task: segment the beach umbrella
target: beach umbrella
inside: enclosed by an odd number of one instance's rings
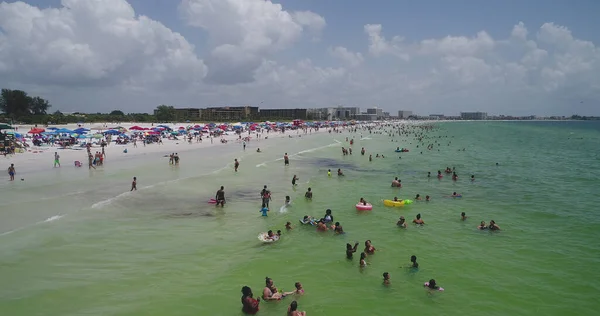
[[[77,136],[77,138],[82,139],[88,138],[87,137],[87,136],[83,134],[81,134]]]
[[[45,129],[52,130],[56,130],[60,128],[54,127],[49,127]]]
[[[128,129],[130,130],[145,130],[145,129],[139,126],[133,126]]]
[[[116,135],[121,134],[121,132],[116,130],[109,130],[103,133],[105,134]]]
[[[83,128],[77,128],[79,129],[75,129],[74,131],[79,134],[82,134],[88,131],[90,131],[89,129]]]
[[[11,125],[2,123],[0,125],[0,130],[13,129],[14,129]]]
[[[103,135],[101,134],[94,134],[92,137],[92,138],[99,139],[103,138]]]
[[[45,130],[40,128],[33,128],[27,133],[34,134],[40,134],[44,132],[45,132]]]
[[[64,128],[59,128],[61,129],[56,129],[55,132],[58,133],[66,133],[70,134],[75,133],[74,131]]]

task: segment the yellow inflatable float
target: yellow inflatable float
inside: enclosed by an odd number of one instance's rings
[[[398,201],[390,200],[383,200],[383,204],[386,206],[393,207],[399,207],[413,203],[412,202],[412,200],[402,200]]]

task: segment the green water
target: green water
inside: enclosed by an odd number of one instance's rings
[[[245,153],[237,143],[181,153],[183,163],[175,169],[160,155],[147,155],[142,159],[123,159],[111,165],[110,156],[103,172],[78,169],[22,171],[28,181],[0,185],[0,309],[2,315],[241,315],[240,288],[247,284],[258,297],[268,275],[278,287],[291,292],[295,281],[303,282],[306,294],[298,298],[299,308],[313,315],[481,315],[594,315],[600,306],[595,296],[600,292],[599,198],[597,180],[600,176],[600,125],[592,122],[480,122],[439,124],[429,136],[446,135],[432,151],[418,149],[413,138],[393,138],[400,141],[392,144],[388,135],[361,133],[323,134],[290,139],[273,137],[260,143],[251,143]],[[299,226],[298,219],[305,215],[322,216],[328,207],[347,233],[340,237]],[[368,258],[369,267],[359,270],[357,253],[352,261],[345,259],[345,244],[371,239],[378,252]],[[417,193],[433,199],[401,208],[385,208],[379,200],[392,197],[413,198]],[[273,192],[272,212],[266,219],[259,215],[259,191],[265,183]],[[291,298],[277,302],[261,303],[260,315],[284,315]],[[426,173],[456,166],[460,181],[427,179]],[[269,245],[260,244],[256,235],[269,229],[284,229],[282,241]],[[226,187],[228,203],[223,211],[206,202],[222,184]],[[394,225],[401,214],[409,221],[419,212],[427,225],[400,230]],[[429,296],[421,284],[433,277],[446,291]],[[495,233],[477,231],[477,223],[494,219],[503,231]],[[358,213],[353,206],[361,196],[374,203],[374,211]],[[347,137],[355,137],[354,155],[342,157],[340,149]],[[358,153],[361,147],[387,156],[370,161]],[[403,269],[412,254],[418,256],[419,271]],[[342,168],[346,177],[326,177],[326,169]],[[279,212],[286,194],[292,197],[292,205],[285,214]],[[131,176],[138,176],[138,192],[127,193]],[[314,200],[308,203],[302,196],[309,185],[314,191]],[[280,159],[285,151],[291,155],[291,166],[285,169]],[[389,288],[381,285],[383,271],[392,274]],[[241,158],[240,173],[232,172],[232,158]],[[401,177],[403,189],[389,187],[394,176]],[[289,182],[295,173],[301,178],[295,190]],[[394,154],[397,146],[411,148],[411,153]],[[464,194],[462,199],[443,198],[455,191]],[[295,230],[285,233],[284,222],[292,221]],[[205,158],[208,151],[218,151],[218,157]],[[459,221],[462,210],[470,217],[466,222]],[[57,215],[63,216],[53,221],[43,221]],[[476,182],[467,180],[474,173]],[[259,145],[264,153],[254,152]]]

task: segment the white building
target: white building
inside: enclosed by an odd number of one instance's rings
[[[401,119],[406,119],[414,114],[413,113],[412,111],[401,110],[399,111],[398,112],[398,118]]]

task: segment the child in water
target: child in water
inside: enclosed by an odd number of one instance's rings
[[[363,252],[362,251],[360,258],[359,266],[362,268],[367,266],[366,258],[366,254]]]
[[[290,197],[291,196],[286,196],[285,205],[285,206],[289,206],[291,202]]]
[[[383,284],[386,285],[390,285],[390,276],[388,272],[384,272],[383,275]]]
[[[267,214],[269,210],[266,206],[265,204],[259,212],[262,212],[262,216],[266,216],[264,217],[268,216]]]

